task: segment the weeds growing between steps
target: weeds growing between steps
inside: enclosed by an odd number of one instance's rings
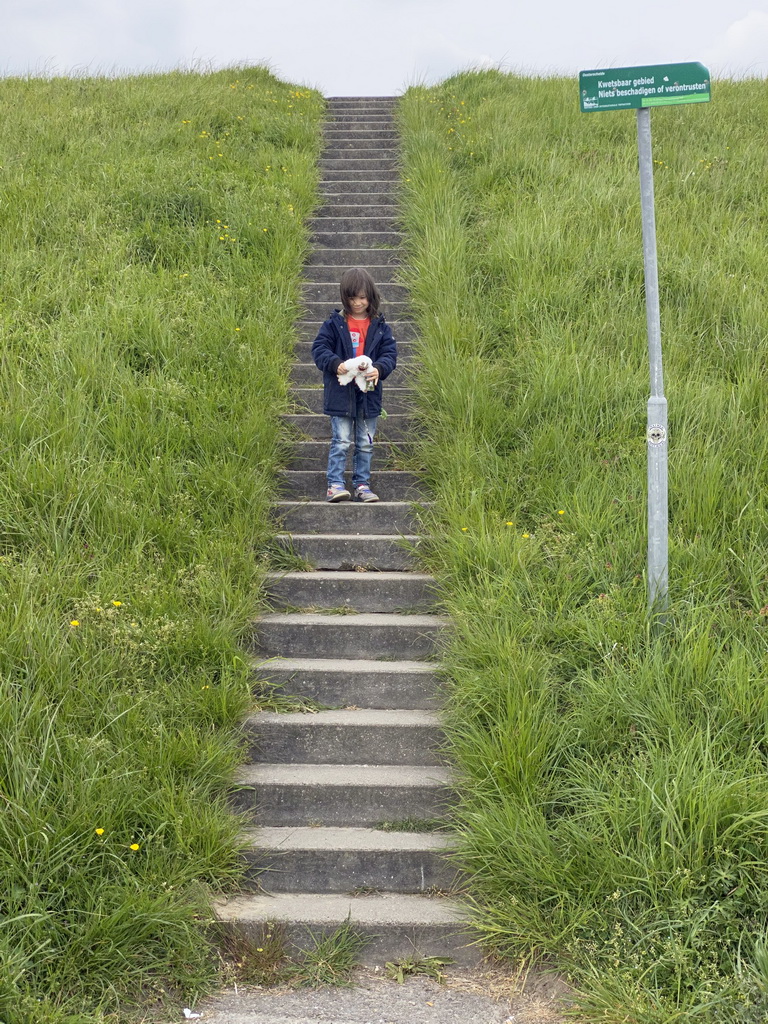
[[[462,866],[470,873],[478,926],[491,945],[508,956],[540,958],[571,976],[581,994],[580,1020],[609,1022],[759,1021],[768,1013],[768,817],[766,648],[768,637],[768,332],[766,328],[764,147],[768,102],[763,82],[714,83],[712,104],[653,110],[663,343],[670,429],[670,617],[666,628],[655,634],[645,618],[645,422],[648,381],[635,119],[631,113],[581,115],[575,80],[529,80],[488,72],[460,75],[433,89],[412,88],[401,102],[411,294],[422,340],[417,391],[422,411],[420,458],[435,501],[424,517],[425,567],[436,575],[455,633],[447,655],[449,740],[460,778],[459,828]]]
[[[248,670],[238,644],[253,617],[264,567],[256,554],[267,536],[273,472],[280,459],[276,423],[285,398],[306,233],[303,223],[315,201],[321,98],[255,67],[208,74],[185,73],[118,79],[6,79],[1,85],[6,127],[0,147],[0,194],[5,228],[0,253],[2,347],[0,489],[1,677],[0,830],[0,1018],[7,1024],[96,1021],[131,999],[181,990],[187,999],[210,982],[216,967],[202,928],[210,916],[208,892],[237,875],[237,825],[222,796],[238,753],[234,732],[248,702]]]
[[[348,920],[326,935],[310,935],[310,943],[306,948],[292,949],[287,937],[285,925],[278,922],[267,922],[256,937],[230,930],[222,936],[222,944],[225,966],[225,980],[231,974],[230,980],[245,985],[267,986],[286,985],[292,987],[347,986],[351,984],[352,971],[359,965],[360,957],[368,939],[356,931]]]

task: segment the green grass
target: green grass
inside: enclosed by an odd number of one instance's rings
[[[460,75],[433,89],[411,88],[401,104],[410,285],[422,341],[417,387],[423,413],[418,456],[436,501],[423,520],[432,540],[425,555],[456,628],[443,662],[449,679],[448,738],[462,783],[457,822],[463,868],[470,873],[478,926],[490,945],[506,956],[542,957],[570,976],[581,994],[577,1019],[602,1022],[759,1021],[766,1016],[768,884],[768,672],[768,398],[765,232],[768,217],[762,140],[768,121],[764,83],[714,83],[712,104],[653,110],[653,125],[663,341],[670,430],[670,622],[659,636],[647,622],[645,580],[645,415],[648,381],[635,123],[632,113],[580,115],[576,80],[530,80],[485,71]]]
[[[223,798],[239,754],[235,728],[249,702],[249,672],[241,647],[260,600],[273,472],[281,457],[277,415],[284,408],[300,270],[308,242],[303,222],[315,202],[318,125],[324,103],[318,94],[280,82],[262,67],[242,68],[211,74],[180,73],[119,79],[6,79],[0,85],[5,121],[0,150],[0,258],[2,351],[0,355],[0,626],[0,1019],[9,1024],[100,1020],[131,1003],[179,992],[190,998],[213,979],[217,962],[204,935],[212,894],[238,875],[236,822]]]

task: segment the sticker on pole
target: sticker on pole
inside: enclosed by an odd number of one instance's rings
[[[707,102],[711,99],[709,71],[699,61],[676,64],[588,70],[579,72],[580,103],[582,112],[592,112],[672,105],[697,102]]]

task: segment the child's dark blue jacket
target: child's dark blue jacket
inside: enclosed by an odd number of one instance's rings
[[[359,408],[364,416],[372,418],[380,415],[382,403],[382,382],[396,367],[396,342],[389,326],[380,314],[371,319],[366,338],[364,352],[379,371],[379,380],[373,391],[362,393],[353,381],[345,386],[339,384],[336,372],[341,363],[353,358],[352,343],[347,323],[338,308],[322,325],[312,346],[312,357],[319,370],[323,371],[324,391],[323,411],[326,415],[355,417]]]

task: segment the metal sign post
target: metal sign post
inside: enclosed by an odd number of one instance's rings
[[[650,611],[666,611],[668,604],[668,475],[667,402],[664,396],[655,222],[653,167],[649,108],[638,108],[637,113],[638,147],[644,259],[647,331],[651,389],[647,407],[647,432],[648,454],[647,477],[648,575],[648,606]]]
[[[646,313],[650,377],[650,395],[647,408],[648,571],[648,608],[650,613],[664,613],[668,607],[668,451],[667,402],[664,396],[655,222],[653,168],[650,121],[650,107],[709,101],[710,97],[710,79],[707,69],[697,63],[583,71],[579,75],[581,111],[588,112],[636,108],[645,281]]]

